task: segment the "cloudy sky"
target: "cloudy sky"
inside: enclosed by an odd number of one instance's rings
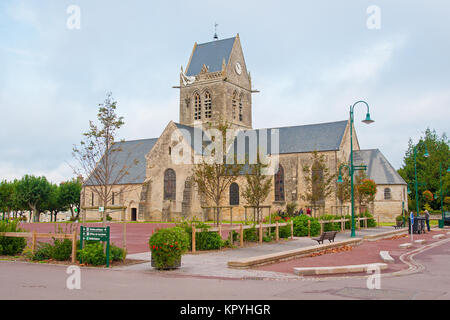
[[[376,122],[368,126],[361,123],[365,115],[363,105],[357,107],[355,116],[357,133],[362,148],[379,148],[396,168],[400,168],[409,137],[416,141],[427,127],[449,134],[450,103],[450,2],[446,0],[421,0],[271,1],[258,0],[232,1],[56,0],[25,1],[1,0],[0,5],[0,179],[18,178],[27,173],[46,176],[55,183],[73,176],[70,166],[72,146],[80,141],[82,132],[88,130],[88,121],[95,119],[98,106],[110,90],[118,103],[118,113],[124,116],[126,124],[119,133],[123,139],[157,138],[170,120],[178,121],[178,90],[171,87],[178,84],[180,66],[186,66],[193,44],[211,41],[216,21],[220,38],[229,38],[239,33],[247,66],[252,75],[254,88],[262,91],[253,96],[253,124],[255,128],[284,126],[343,120],[348,118],[349,105],[362,98],[370,104],[372,117]],[[77,5],[81,9],[80,29],[68,29],[69,5]],[[380,29],[369,29],[367,8],[372,5],[380,7]]]

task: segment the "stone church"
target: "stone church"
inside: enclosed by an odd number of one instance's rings
[[[212,219],[211,210],[203,208],[208,206],[192,181],[193,164],[174,160],[173,155],[193,157],[202,154],[205,147],[205,132],[207,128],[214,128],[224,121],[239,133],[247,137],[258,134],[263,130],[276,133],[278,148],[265,148],[272,157],[276,153],[278,160],[277,171],[273,174],[271,191],[264,204],[271,207],[271,212],[285,208],[288,203],[295,202],[300,209],[310,205],[301,199],[305,189],[302,165],[311,164],[313,151],[324,155],[330,172],[337,173],[339,163],[349,162],[350,152],[350,130],[353,130],[354,164],[365,164],[368,168],[366,174],[378,184],[376,198],[369,210],[382,221],[392,221],[401,213],[402,201],[407,209],[407,184],[378,149],[360,150],[355,128],[350,128],[350,120],[263,129],[252,129],[252,92],[252,80],[246,65],[239,35],[234,37],[201,44],[195,43],[185,70],[181,69],[179,89],[179,122],[170,121],[159,138],[120,142],[122,156],[118,155],[117,160],[125,165],[132,160],[138,160],[136,165],[129,164],[129,174],[115,187],[128,186],[125,192],[118,192],[112,197],[111,206],[125,206],[127,221],[169,221],[187,218]],[[233,207],[233,220],[243,220],[246,203],[241,194],[245,181],[245,176],[239,176],[226,193],[223,205]],[[97,196],[87,181],[82,189],[82,207],[93,207],[99,205]],[[323,201],[325,212],[332,213],[340,204],[336,196],[332,195]],[[88,219],[96,219],[100,214],[94,210],[86,210]],[[230,219],[230,209],[222,209],[223,219]],[[201,144],[192,142],[194,135],[204,137]],[[111,212],[111,218],[120,220],[120,212]],[[350,203],[345,203],[346,208],[350,208]]]

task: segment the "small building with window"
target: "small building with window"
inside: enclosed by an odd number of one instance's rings
[[[369,211],[374,213],[376,217],[380,217],[380,221],[394,221],[396,216],[402,213],[402,207],[407,210],[408,206],[407,188],[407,184],[384,156],[379,149],[372,149],[368,150],[360,150],[354,152],[354,161],[355,165],[367,165],[367,176],[377,184],[377,192],[375,196],[375,199]]]

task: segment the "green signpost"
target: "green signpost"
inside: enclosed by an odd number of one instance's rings
[[[110,235],[110,227],[86,227],[80,226],[80,249],[84,248],[83,247],[83,241],[106,241],[106,267],[109,267]],[[80,259],[80,263],[82,263],[81,258]]]

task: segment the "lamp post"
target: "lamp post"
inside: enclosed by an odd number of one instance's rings
[[[354,113],[354,109],[357,104],[362,103],[366,105],[367,109],[366,118],[361,122],[368,124],[375,122],[370,118],[369,105],[364,101],[361,100],[356,102],[350,106],[350,166],[345,165],[341,165],[339,169],[339,176],[337,182],[340,183],[342,182],[341,169],[344,166],[348,168],[350,177],[351,185],[351,212],[352,210],[351,217],[351,237],[355,237],[354,204],[354,187],[353,176],[355,171],[360,170],[364,170],[368,167],[364,166],[354,166],[353,161],[353,144],[352,139],[353,131]]]
[[[419,208],[418,189],[417,170],[416,166],[417,148],[421,143],[423,143],[425,147],[425,152],[424,157],[429,157],[429,156],[426,145],[425,145],[424,141],[421,140],[414,148],[414,163],[415,181],[415,190],[416,196],[415,194],[416,206],[416,216],[420,215],[419,214]]]

